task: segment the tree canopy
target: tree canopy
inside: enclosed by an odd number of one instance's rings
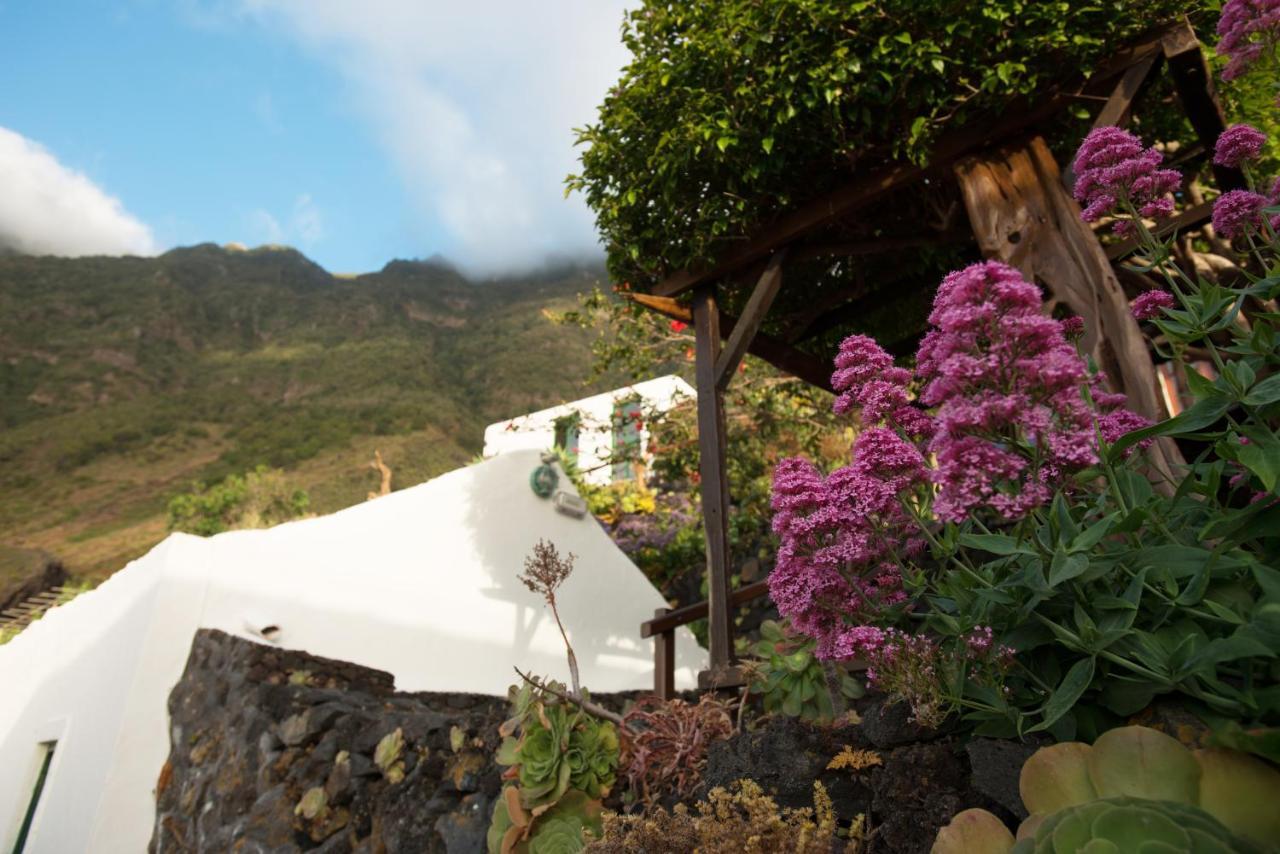
[[[901,158],[922,162],[939,133],[1000,111],[1018,96],[1031,96],[1066,76],[1088,72],[1125,40],[1199,6],[1191,0],[1092,0],[866,0],[838,3],[827,0],[725,0],[711,4],[647,0],[623,23],[623,40],[634,57],[600,107],[598,121],[580,130],[581,172],[568,178],[568,188],[583,192],[608,247],[611,274],[640,284],[709,259],[729,240],[820,193],[851,172]]]

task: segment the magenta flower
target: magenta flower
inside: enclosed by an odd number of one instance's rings
[[[1131,304],[1132,315],[1139,321],[1151,319],[1160,316],[1163,309],[1175,307],[1175,301],[1172,295],[1166,291],[1156,290],[1149,290],[1139,295]]]
[[[1073,340],[1083,336],[1085,329],[1085,325],[1082,317],[1076,315],[1065,318],[1060,322],[1064,336],[1069,339]]]
[[[1132,134],[1116,127],[1106,126],[1092,130],[1078,149],[1073,166],[1077,177],[1073,192],[1076,200],[1083,205],[1082,218],[1089,223],[1124,208],[1126,203],[1133,206],[1144,217],[1165,217],[1173,212],[1173,201],[1167,196],[1180,186],[1182,176],[1175,170],[1159,169],[1164,156],[1153,148],[1143,148],[1141,140]]]
[[[1245,162],[1257,160],[1266,141],[1266,135],[1247,124],[1234,124],[1220,134],[1215,145],[1214,163],[1231,168],[1240,168]]]
[[[932,512],[936,519],[956,522],[983,511],[1006,520],[1018,519],[1047,502],[1071,473],[1098,461],[1098,436],[1117,436],[1134,428],[1137,417],[1120,409],[1125,396],[1105,391],[1101,374],[1091,374],[1064,334],[1064,325],[1041,314],[1041,292],[1009,265],[984,261],[948,275],[940,285],[929,320],[933,327],[918,348],[916,375],[894,365],[892,356],[867,336],[851,336],[842,343],[833,378],[837,412],[859,411],[863,428],[854,445],[850,462],[825,477],[810,461],[786,458],[775,468],[772,499],[773,529],[780,540],[776,564],[769,578],[770,596],[799,632],[817,639],[817,655],[826,660],[865,654],[873,636],[851,624],[880,618],[908,603],[902,570],[926,547],[917,514]],[[895,674],[893,650],[909,646],[887,643],[874,661],[878,673]],[[923,383],[919,402],[936,410],[932,415],[911,400],[907,390],[913,379]],[[1089,388],[1094,407],[1087,404],[1084,389]]]
[[[1219,235],[1227,239],[1234,239],[1261,228],[1261,210],[1268,206],[1268,199],[1260,194],[1246,190],[1232,190],[1220,196],[1214,203],[1212,215],[1212,223],[1215,230]]]
[[[1222,74],[1224,79],[1231,80],[1242,75],[1266,52],[1275,48],[1280,39],[1280,0],[1227,0],[1222,9],[1217,29],[1220,38],[1217,49],[1220,54],[1228,57],[1228,63]]]

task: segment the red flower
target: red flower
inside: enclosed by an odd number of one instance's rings
[[[688,328],[688,324],[678,320],[672,320],[670,323],[670,328],[673,333],[679,333]]]

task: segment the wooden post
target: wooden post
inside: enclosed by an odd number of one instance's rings
[[[1052,299],[1062,303],[1086,322],[1083,346],[1106,373],[1112,386],[1127,395],[1129,408],[1155,421],[1166,417],[1155,368],[1146,343],[1101,244],[1080,217],[1080,209],[1063,186],[1058,167],[1042,137],[1036,137],[1026,143],[994,150],[957,162],[955,169],[975,236],[985,256],[1000,259],[1019,269],[1028,280],[1045,284]],[[1165,440],[1152,447],[1151,458],[1158,474],[1170,482],[1183,461],[1172,442]]]
[[[675,637],[674,628],[654,635],[654,693],[659,699],[666,700],[671,698],[675,691],[674,677],[675,663]],[[656,608],[654,617],[661,617],[671,612],[671,608]]]
[[[734,675],[731,671],[733,661],[732,628],[729,598],[728,562],[729,558],[727,517],[728,507],[728,492],[725,468],[725,423],[722,392],[716,384],[716,365],[721,349],[720,318],[714,286],[702,286],[696,291],[692,305],[695,339],[698,426],[702,507],[706,542],[709,616],[710,668],[700,675],[700,684],[732,685]]]

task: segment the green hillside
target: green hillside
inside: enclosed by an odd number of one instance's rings
[[[378,481],[368,464],[377,448],[393,470],[397,489],[464,464],[481,450],[483,426],[494,420],[582,396],[590,365],[589,333],[552,325],[542,309],[565,309],[603,274],[596,268],[564,267],[524,276],[475,283],[444,263],[394,261],[375,274],[335,277],[290,248],[236,250],[201,244],[152,258],[0,257],[0,582],[43,554],[57,555],[77,574],[106,575],[164,537],[167,499],[198,481],[211,481],[264,464],[284,468],[322,514],[362,500]]]

